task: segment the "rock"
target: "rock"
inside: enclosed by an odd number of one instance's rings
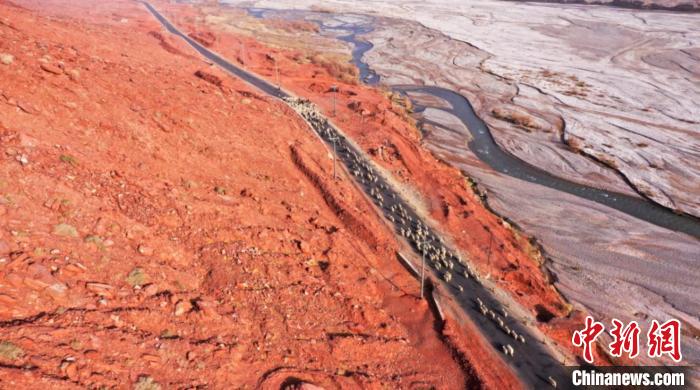
[[[174,312],[175,316],[180,316],[187,313],[188,312],[192,309],[192,304],[188,301],[182,300],[178,302],[177,302],[175,306],[175,310]]]
[[[84,242],[90,244],[94,244],[94,246],[100,250],[104,250],[105,246],[103,240],[98,236],[94,235],[90,235],[85,238]]]
[[[69,224],[63,223],[54,226],[53,234],[61,236],[76,237],[78,237],[78,233],[77,229],[73,226]]]
[[[73,156],[65,154],[64,154],[59,157],[59,159],[60,161],[74,166],[77,165],[77,160]]]
[[[61,283],[55,283],[51,285],[45,290],[53,299],[58,300],[62,298],[66,295],[67,287],[65,284]]]
[[[14,60],[14,56],[10,54],[6,53],[0,53],[0,63],[5,64],[3,65],[8,65],[12,64]]]
[[[88,282],[86,285],[86,289],[100,296],[109,297],[113,297],[113,286],[107,284],[95,282]]]
[[[18,162],[22,165],[24,166],[28,164],[29,162],[28,156],[25,154],[20,154],[15,157]]]
[[[145,256],[152,256],[154,252],[153,248],[143,244],[140,244],[137,249],[139,253]]]
[[[17,107],[21,109],[24,112],[28,114],[35,115],[40,113],[41,112],[36,106],[31,103],[24,101],[17,101],[16,103]]]
[[[80,77],[80,71],[76,69],[70,69],[72,70],[68,70],[65,72],[72,81],[77,81]],[[75,103],[72,104],[75,105]],[[66,104],[67,106],[69,105],[67,104]],[[76,107],[71,107],[74,108]]]
[[[152,283],[145,286],[142,291],[147,296],[153,296],[157,294],[158,292],[158,287],[157,285]]]
[[[69,379],[75,381],[79,378],[78,375],[78,369],[76,364],[74,363],[68,363],[65,367],[65,372]]]
[[[148,283],[149,277],[143,270],[142,268],[136,267],[127,275],[126,279],[127,283],[134,287],[138,286],[142,286]]]
[[[11,342],[7,341],[2,341],[0,344],[0,358],[9,361],[13,361],[18,359],[24,356],[24,351],[19,347]]]
[[[40,66],[42,70],[52,74],[59,75],[63,73],[62,69],[55,65],[46,63],[42,63]]]
[[[85,266],[79,263],[72,263],[67,265],[62,269],[64,273],[66,273],[69,275],[77,275],[83,273],[85,270]]]
[[[150,376],[140,376],[134,386],[134,390],[160,390],[161,386]]]

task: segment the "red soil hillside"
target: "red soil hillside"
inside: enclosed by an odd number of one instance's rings
[[[440,224],[440,228],[451,235],[455,243],[482,274],[511,294],[513,298],[531,312],[541,330],[565,350],[581,355],[570,343],[572,332],[581,325],[584,313],[571,311],[569,306],[552,285],[542,266],[544,259],[536,244],[489,210],[459,171],[439,161],[421,145],[421,135],[408,115],[401,99],[377,88],[368,87],[357,83],[355,71],[340,65],[335,67],[304,60],[310,53],[267,46],[248,37],[218,30],[208,31],[212,27],[196,22],[204,19],[200,9],[194,6],[161,2],[159,6],[168,14],[170,19],[187,32],[214,35],[213,50],[276,83],[275,62],[279,70],[281,83],[284,88],[315,103],[383,167],[408,188],[419,193],[418,207]],[[339,86],[336,103],[337,115],[333,117],[331,85]],[[240,47],[246,47],[242,58]],[[596,360],[603,361],[607,358],[601,356]]]
[[[332,163],[324,146],[289,109],[200,61],[185,45],[166,34],[138,2],[21,1],[22,8],[0,0],[0,371],[0,388],[62,388],[109,387],[147,389],[193,387],[226,388],[233,384],[243,387],[284,388],[302,381],[326,387],[398,388],[419,387],[459,388],[480,383],[441,340],[428,307],[417,300],[418,284],[394,259],[398,245],[367,202],[345,179],[331,182]]]

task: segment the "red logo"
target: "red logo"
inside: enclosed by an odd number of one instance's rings
[[[672,319],[661,325],[654,319],[647,335],[648,337],[648,353],[649,357],[660,357],[664,354],[668,354],[675,362],[679,362],[683,358],[680,349],[680,323],[678,320]]]
[[[572,338],[572,342],[575,347],[583,347],[583,356],[585,361],[589,363],[593,363],[592,346],[595,340],[604,329],[604,325],[600,322],[596,322],[591,316],[587,316],[585,322],[585,329],[574,332]]]
[[[648,345],[647,355],[651,358],[656,358],[667,355],[677,362],[682,361],[682,356],[680,343],[681,325],[680,320],[672,319],[661,324],[656,320],[652,320],[651,325],[647,333]],[[611,356],[620,357],[625,353],[632,359],[638,356],[640,351],[639,338],[641,330],[639,325],[635,320],[626,325],[616,319],[612,319],[613,328],[610,332],[614,340],[608,345]],[[605,328],[603,324],[594,320],[590,315],[585,318],[585,324],[583,329],[575,331],[572,336],[572,344],[577,347],[583,347],[583,359],[588,363],[593,364],[593,346],[595,341]]]
[[[627,326],[623,328],[623,323],[616,319],[612,319],[613,327],[611,333],[614,339],[614,341],[608,345],[612,356],[620,357],[623,351],[627,352],[630,358],[635,358],[639,353],[639,338],[640,328],[637,322],[635,321],[630,322]]]

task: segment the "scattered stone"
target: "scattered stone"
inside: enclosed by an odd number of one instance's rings
[[[140,376],[137,381],[135,385],[134,390],[160,390],[161,388],[160,384],[157,383],[152,377],[148,376]]]
[[[80,351],[84,348],[83,344],[80,340],[76,339],[75,339],[71,341],[69,345],[71,349],[72,349],[75,351]]]
[[[77,229],[73,226],[69,224],[63,223],[55,225],[53,232],[53,234],[61,236],[78,237],[78,233]]]
[[[93,244],[100,250],[104,250],[106,245],[100,237],[95,235],[90,235],[85,238],[85,243]]]
[[[67,287],[65,284],[61,283],[55,283],[51,285],[45,290],[53,299],[58,300],[62,298],[66,295]]]
[[[175,316],[180,316],[187,313],[188,312],[192,309],[192,304],[188,301],[182,300],[178,302],[177,302],[175,306],[175,310],[174,312]]]
[[[71,275],[76,275],[80,274],[84,272],[86,268],[82,264],[78,263],[72,263],[63,267],[63,272],[68,274]]]
[[[143,293],[147,296],[153,296],[157,294],[158,292],[158,286],[155,284],[151,283],[151,284],[146,285],[144,289],[143,288]]]
[[[42,70],[46,71],[46,72],[54,74],[59,75],[63,73],[62,69],[55,65],[46,63],[42,63],[40,66]]]
[[[30,163],[27,155],[25,154],[20,154],[15,157],[18,162],[22,165],[24,166]]]
[[[16,106],[22,110],[24,112],[28,114],[35,115],[40,113],[40,111],[36,106],[29,102],[23,101],[16,101]]]
[[[76,381],[79,379],[78,374],[78,370],[77,366],[74,362],[66,360],[61,365],[61,370],[65,373],[68,378],[74,381]]]
[[[139,253],[145,256],[152,256],[154,253],[154,249],[150,247],[143,244],[140,244],[137,249]]]
[[[223,187],[217,186],[215,187],[214,188],[214,192],[215,192],[220,195],[224,195],[226,194],[226,190]]]
[[[14,56],[10,54],[6,53],[0,53],[0,63],[5,64],[3,65],[8,65],[12,64],[14,60]]]
[[[69,155],[61,155],[59,159],[63,162],[69,164],[73,166],[77,165],[77,161],[73,156]]]
[[[148,275],[144,272],[142,268],[136,267],[127,275],[126,279],[127,283],[133,287],[142,286],[148,283],[149,279]]]
[[[14,344],[8,341],[2,341],[0,344],[0,358],[6,360],[13,361],[18,359],[24,356],[24,352],[21,348]]]
[[[72,70],[68,70],[65,72],[72,81],[77,81],[80,77],[80,71],[76,69],[70,69]],[[78,106],[74,103],[72,103],[72,106],[68,106],[74,108]],[[70,102],[66,104],[67,107],[70,103],[72,102]]]
[[[159,337],[162,339],[175,339],[179,337],[177,333],[169,329],[165,329],[160,335]]]
[[[86,289],[100,296],[111,297],[113,296],[112,290],[114,289],[112,285],[102,283],[94,282],[88,282],[86,285]]]

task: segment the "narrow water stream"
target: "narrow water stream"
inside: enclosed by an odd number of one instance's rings
[[[468,99],[459,93],[445,88],[434,86],[404,85],[391,85],[391,89],[400,93],[414,92],[434,96],[449,103],[452,108],[442,109],[457,117],[470,131],[472,139],[468,144],[471,151],[482,161],[496,171],[509,176],[593,201],[658,226],[690,235],[696,238],[700,237],[700,219],[686,214],[679,214],[650,200],[593,187],[567,180],[529,164],[504,150],[498,145],[486,123],[477,115]],[[372,31],[372,18],[368,16],[357,17],[357,21],[346,21],[329,24],[321,16],[317,17],[303,11],[283,10],[248,9],[249,14],[258,18],[263,18],[267,12],[276,16],[292,18],[306,18],[319,24],[322,33],[329,33],[339,39],[352,45],[352,62],[359,70],[362,82],[371,86],[379,83],[380,77],[363,59],[364,54],[373,48],[373,44],[359,37]]]

